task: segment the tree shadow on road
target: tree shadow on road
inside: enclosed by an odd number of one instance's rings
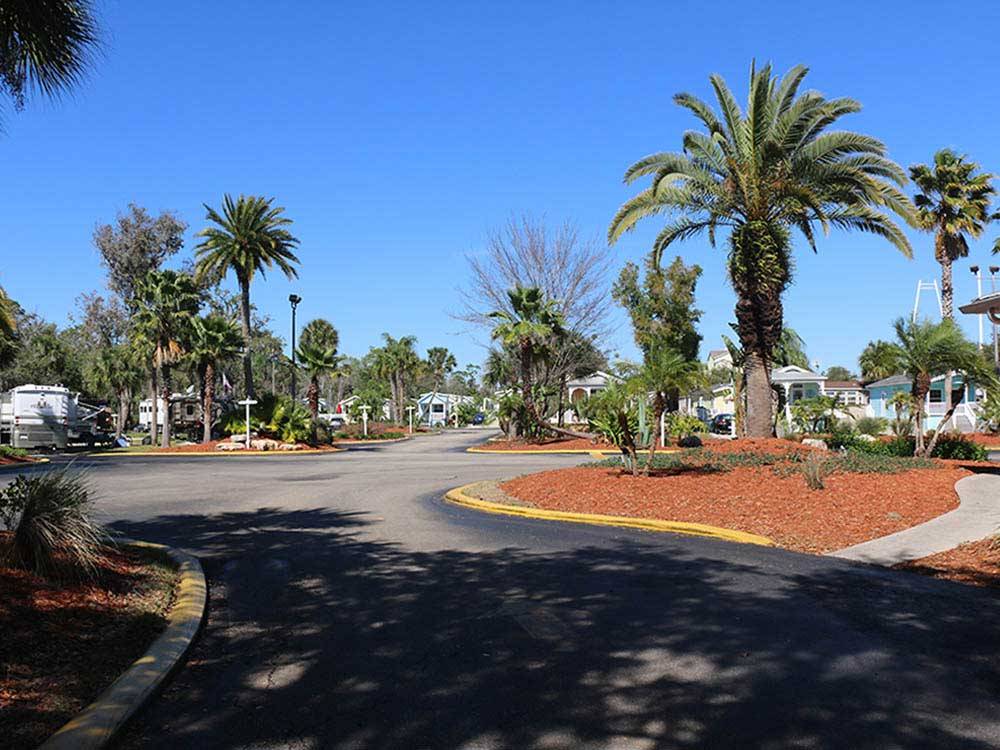
[[[181,546],[202,556],[210,582],[211,615],[187,665],[124,737],[122,747],[219,748],[252,747],[360,748],[819,747],[993,747],[997,736],[998,605],[976,590],[817,558],[808,575],[789,573],[779,552],[766,567],[699,556],[681,541],[653,546],[633,544],[541,554],[517,550],[422,553],[370,540],[359,532],[375,520],[357,512],[263,510],[214,516],[171,516],[116,526],[132,536]]]

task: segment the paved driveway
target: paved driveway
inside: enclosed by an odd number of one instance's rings
[[[106,458],[93,461],[92,476],[108,519],[131,535],[181,546],[202,556],[210,582],[211,616],[189,662],[120,744],[125,747],[180,748],[894,748],[997,747],[1000,742],[1000,610],[994,593],[824,558],[695,538],[509,519],[449,507],[439,499],[445,489],[462,483],[580,462],[578,458],[471,455],[462,450],[482,437],[467,432],[326,457],[279,457],[255,460]]]

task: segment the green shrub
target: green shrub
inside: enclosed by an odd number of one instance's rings
[[[460,402],[455,409],[455,413],[457,416],[458,425],[462,426],[472,424],[475,417],[479,412],[479,410],[474,403],[468,402]]]
[[[855,425],[856,431],[860,434],[868,435],[876,437],[884,432],[888,429],[888,420],[881,417],[870,417],[866,416],[858,419]]]
[[[957,433],[941,434],[932,454],[935,458],[984,461],[988,459],[988,452],[985,447],[976,443]]]
[[[851,448],[859,442],[862,442],[859,437],[859,432],[855,430],[854,426],[843,420],[835,423],[826,439],[827,446],[833,450],[847,449]]]
[[[689,448],[695,448],[702,447],[703,443],[702,439],[697,434],[691,434],[680,437],[677,441],[678,447]]]
[[[9,445],[0,445],[0,457],[9,458],[24,458],[28,457],[29,453],[26,449],[13,447]]]
[[[19,476],[0,492],[0,522],[13,531],[12,540],[3,554],[5,564],[22,568],[43,576],[62,574],[92,577],[109,538],[104,529],[91,518],[92,502],[88,485],[82,475],[62,470],[53,470],[28,476]]]
[[[311,415],[303,405],[293,402],[290,397],[265,394],[258,399],[258,403],[251,407],[250,416],[251,430],[261,435],[281,440],[285,442],[304,442],[311,439]],[[223,420],[222,431],[229,435],[245,433],[246,427],[245,412],[233,411]]]
[[[914,455],[915,439],[911,437],[897,436],[889,440],[863,441],[859,440],[849,448],[853,451],[864,454],[886,456],[905,457]]]
[[[694,415],[678,412],[672,412],[665,415],[664,421],[665,431],[668,436],[672,438],[677,439],[693,436],[706,431],[705,424]]]

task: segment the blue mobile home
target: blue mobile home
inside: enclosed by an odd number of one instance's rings
[[[977,420],[977,393],[973,382],[966,383],[960,375],[955,375],[952,379],[953,402],[957,405],[949,429],[965,432],[975,432]],[[900,392],[910,393],[912,385],[911,379],[903,375],[896,375],[868,384],[869,402],[868,412],[871,416],[891,419],[895,418],[895,411],[889,402],[895,393]],[[946,411],[945,384],[946,376],[941,375],[932,379],[931,388],[926,398],[924,408],[926,430],[936,429]]]

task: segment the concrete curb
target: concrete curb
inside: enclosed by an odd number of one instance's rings
[[[330,454],[347,451],[346,448],[335,447],[321,450],[313,449],[294,451],[283,451],[279,450],[269,451],[217,451],[195,452],[161,452],[156,450],[125,452],[106,452],[81,454],[87,458],[132,457],[182,458],[196,457],[211,458],[253,457],[260,456],[281,456],[285,457],[294,456]]]
[[[356,447],[362,447],[370,445],[381,445],[405,442],[413,438],[408,436],[403,438],[385,439],[361,440],[350,441],[346,440],[335,441],[335,446],[343,446],[342,450],[349,450]]]
[[[473,484],[469,484],[447,491],[445,498],[452,503],[484,512],[535,519],[639,529],[649,531],[701,536],[732,542],[755,544],[762,546],[776,546],[773,541],[765,537],[744,532],[701,524],[672,521],[558,511],[500,504],[472,497],[464,492]]]
[[[50,463],[51,459],[45,457],[30,461],[26,461],[0,465],[0,471],[7,471],[18,470],[32,467],[33,466],[44,465]]]
[[[954,486],[960,500],[958,508],[918,525],[880,538],[828,553],[831,556],[885,566],[890,566],[952,549],[963,543],[981,540],[1000,530],[1000,477],[989,474],[976,474],[961,478]]]
[[[123,544],[157,551],[167,556],[177,566],[179,577],[176,601],[170,611],[166,628],[145,653],[109,686],[100,696],[41,745],[39,750],[94,750],[105,747],[135,714],[153,697],[164,682],[180,664],[190,648],[203,622],[207,600],[207,586],[200,562],[193,556],[161,545],[124,539]]]

